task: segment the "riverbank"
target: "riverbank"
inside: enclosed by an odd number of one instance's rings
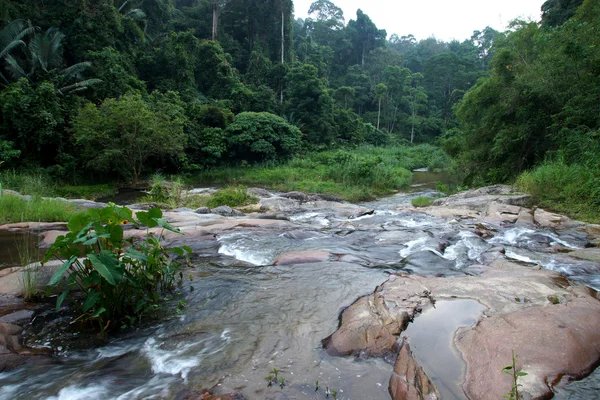
[[[71,318],[65,309],[59,314],[42,307],[20,321],[26,329],[23,347],[9,353],[25,365],[0,379],[4,391],[14,398],[49,396],[66,389],[82,395],[93,386],[100,397],[117,397],[126,393],[134,399],[160,390],[164,398],[174,398],[183,390],[198,393],[207,388],[222,393],[241,391],[247,399],[263,399],[272,394],[263,379],[276,366],[288,382],[283,392],[293,397],[313,393],[315,380],[353,398],[384,399],[407,392],[457,390],[446,383],[457,379],[444,371],[459,368],[465,398],[481,398],[480,387],[500,396],[510,390],[510,380],[500,369],[510,363],[511,349],[519,355],[518,367],[529,374],[518,382],[534,398],[551,394],[553,387],[590,374],[599,360],[600,337],[597,332],[598,294],[588,287],[600,288],[600,266],[596,246],[600,245],[600,227],[528,207],[529,196],[512,192],[509,186],[476,189],[436,201],[434,206],[416,209],[410,205],[411,199],[424,193],[399,194],[376,202],[351,204],[295,193],[276,193],[255,189],[249,191],[259,199],[256,207],[227,216],[228,210],[176,210],[164,213],[166,218],[186,234],[165,236],[165,246],[191,245],[194,267],[186,271],[182,294],[187,304],[182,317],[153,322],[134,332],[125,332],[99,347],[60,328],[59,320]],[[461,354],[436,370],[423,349],[434,345],[410,339],[410,334],[431,319],[435,325],[430,329],[448,331],[448,341],[435,341],[439,355]],[[45,246],[66,229],[61,224],[1,226],[1,230],[26,231],[34,227],[42,233]],[[469,316],[454,311],[427,318],[434,303],[448,311],[458,299],[474,302]],[[50,348],[59,359],[69,360],[69,365],[43,356],[37,361],[20,355],[29,348]],[[0,289],[17,285],[24,270],[15,267],[0,274]],[[56,377],[68,373],[77,377],[77,384],[60,384]],[[430,376],[427,390],[421,381],[403,380],[402,376]],[[24,307],[14,305],[18,298],[11,297],[13,304],[0,314],[11,315]],[[131,379],[114,381],[122,368],[126,368]],[[140,230],[127,229],[124,236],[138,238]],[[345,309],[338,327],[338,311]],[[72,354],[91,354],[73,359]],[[320,341],[329,337],[321,351]],[[54,379],[50,389],[45,379]]]

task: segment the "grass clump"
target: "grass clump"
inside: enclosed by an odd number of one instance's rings
[[[536,168],[520,175],[516,181],[516,185],[519,190],[532,195],[534,203],[541,207],[569,215],[574,218],[589,222],[600,222],[600,172],[578,164],[568,165],[562,162],[547,162]]]
[[[407,186],[412,180],[411,169],[428,167],[432,169],[449,167],[450,158],[439,148],[429,145],[388,147],[362,146],[355,149],[318,152],[295,158],[283,164],[266,164],[253,166],[218,168],[202,172],[191,179],[196,182],[211,183],[228,183],[234,185],[260,186],[282,191],[301,191],[311,193],[324,193],[336,195],[348,201],[362,201],[371,200],[376,197],[390,194]]]
[[[35,197],[28,201],[17,196],[7,195],[3,195],[0,199],[0,224],[16,223],[21,222],[61,222],[71,220],[69,219],[80,212],[72,205],[63,201],[47,199],[43,199],[39,197]]]
[[[220,206],[239,207],[254,204],[259,200],[256,197],[252,196],[247,193],[247,188],[242,186],[237,186],[217,190],[216,192],[212,194],[206,203],[206,206],[210,208],[215,208]]]
[[[99,198],[112,196],[117,193],[116,187],[111,184],[83,185],[73,185],[58,183],[47,172],[41,171],[18,172],[14,170],[5,170],[0,172],[0,182],[3,188],[13,190],[26,195],[48,197],[81,198],[91,200],[95,200]]]
[[[412,199],[411,202],[414,207],[427,207],[432,205],[434,201],[435,200],[429,197],[424,197],[422,196]]]

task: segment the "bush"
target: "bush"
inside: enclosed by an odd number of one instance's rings
[[[252,196],[247,193],[247,188],[240,186],[236,187],[231,187],[217,190],[210,198],[206,204],[210,208],[215,208],[221,206],[238,207],[253,204],[259,200],[256,197]]]
[[[576,164],[570,165],[560,162],[547,162],[536,168],[520,175],[515,182],[519,190],[531,194],[535,202],[541,206],[546,207],[559,212],[563,212],[573,217],[592,222],[600,222],[600,180],[599,173],[585,166]]]
[[[281,117],[268,113],[261,113],[245,112],[236,116],[233,123],[229,125],[225,131],[228,139],[228,143],[231,156],[239,160],[244,160],[250,162],[256,162],[269,161],[288,158],[300,149],[302,134],[298,128],[289,124]]]
[[[160,243],[164,231],[181,232],[167,223],[159,209],[152,209],[147,212],[138,212],[134,218],[130,209],[113,205],[99,210],[92,209],[71,219],[68,224],[69,233],[64,236],[59,236],[44,257],[42,264],[55,257],[64,262],[51,278],[50,285],[56,287],[67,272],[66,288],[58,298],[56,305],[57,311],[68,297],[81,314],[77,319],[86,322],[97,322],[99,329],[103,332],[111,329],[136,325],[142,317],[156,315],[161,308],[165,300],[164,294],[172,289],[177,278],[183,278],[179,270],[181,265],[173,260],[171,255],[185,256],[192,252],[189,247],[166,249]],[[130,223],[147,226],[146,236],[142,241],[136,242],[132,239],[124,240],[122,224]],[[161,228],[160,234],[156,236],[148,231],[153,228]],[[83,296],[72,293],[76,291],[82,292]]]
[[[427,207],[432,205],[434,201],[435,200],[429,197],[418,197],[413,199],[412,198],[411,202],[414,207]]]

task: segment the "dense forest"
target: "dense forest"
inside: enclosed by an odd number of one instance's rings
[[[0,160],[5,168],[43,168],[58,179],[123,179],[136,182],[150,171],[191,172],[222,165],[239,165],[282,161],[295,154],[365,144],[380,146],[416,143],[438,143],[456,159],[461,178],[470,185],[514,180],[519,174],[546,162],[582,167],[599,188],[600,60],[600,4],[593,0],[549,0],[542,6],[542,23],[514,20],[505,33],[484,26],[466,41],[443,42],[433,37],[418,41],[412,35],[400,36],[382,30],[361,10],[348,17],[331,0],[315,0],[305,20],[295,18],[292,0],[34,0],[30,1],[2,0],[0,4],[2,27],[0,34]]]

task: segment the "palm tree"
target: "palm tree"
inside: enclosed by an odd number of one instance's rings
[[[82,62],[63,69],[63,57],[62,52],[65,35],[56,28],[50,28],[45,32],[34,35],[26,46],[28,51],[27,56],[23,60],[18,60],[10,54],[6,54],[4,58],[8,72],[13,80],[25,78],[32,82],[42,79],[52,79],[58,90],[61,94],[68,94],[84,90],[100,81],[96,79],[83,80],[82,72],[90,67],[92,63],[86,62]]]
[[[15,20],[6,25],[0,32],[0,60],[5,60],[7,56],[11,56],[11,52],[17,49],[26,47],[24,40],[27,36],[32,35],[37,30],[28,21],[22,20]],[[0,79],[6,84],[10,83],[6,76],[5,76],[0,69]]]

